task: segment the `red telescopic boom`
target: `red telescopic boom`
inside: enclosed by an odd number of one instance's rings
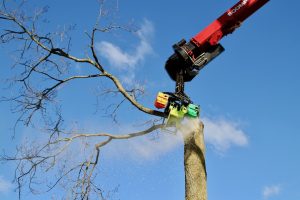
[[[210,45],[214,45],[218,44],[222,37],[228,34],[234,32],[235,28],[239,27],[241,23],[268,2],[270,0],[241,0],[231,8],[225,12],[225,13],[199,33],[194,37],[190,40],[198,46],[204,46],[207,41]]]

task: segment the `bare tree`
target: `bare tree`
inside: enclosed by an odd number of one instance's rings
[[[71,185],[68,198],[75,199],[89,199],[94,196],[100,199],[106,199],[102,189],[97,184],[96,179],[101,148],[114,140],[123,140],[145,135],[160,129],[165,126],[161,119],[166,117],[165,113],[148,108],[140,103],[137,98],[143,91],[137,87],[124,86],[118,77],[111,73],[108,68],[104,66],[95,49],[95,41],[97,36],[103,33],[119,30],[134,32],[135,28],[128,25],[120,25],[111,20],[103,26],[100,22],[107,14],[104,0],[99,1],[99,15],[92,30],[85,33],[89,41],[88,50],[83,58],[73,54],[71,48],[71,39],[68,35],[68,31],[72,29],[72,25],[65,30],[44,32],[38,28],[43,15],[47,11],[47,7],[35,10],[32,15],[26,15],[23,9],[27,1],[16,3],[12,1],[2,0],[0,7],[0,17],[1,29],[0,36],[1,45],[14,46],[15,62],[12,67],[16,70],[16,75],[11,81],[12,86],[17,89],[16,95],[3,98],[2,101],[9,101],[15,103],[14,111],[20,114],[15,126],[22,125],[29,126],[42,119],[45,125],[43,130],[47,132],[46,139],[42,142],[29,141],[26,145],[22,144],[16,148],[16,155],[8,155],[4,153],[1,157],[1,161],[15,161],[17,165],[15,172],[15,179],[20,199],[22,193],[22,189],[26,184],[32,193],[47,192],[64,183]],[[108,80],[113,87],[104,88],[100,94],[105,95],[113,94],[121,97],[117,103],[108,105],[110,109],[108,114],[115,120],[118,110],[123,103],[127,102],[138,111],[155,117],[145,130],[121,135],[99,131],[98,133],[92,133],[64,128],[64,121],[60,107],[56,100],[60,88],[76,80],[82,80],[93,79]],[[197,136],[186,137],[185,141],[186,147],[186,180],[193,172],[189,166],[201,163],[205,170],[203,150],[197,146],[202,133],[202,128],[195,132]],[[86,143],[85,151],[87,156],[76,160],[69,161],[66,155],[69,149],[80,141]],[[84,64],[85,68],[82,74],[76,75],[73,70],[76,63]],[[48,181],[41,178],[42,174],[47,173],[51,174],[57,172],[54,179]],[[194,197],[192,193],[186,199],[199,199]],[[187,191],[194,191],[191,186],[187,185]],[[206,185],[202,188],[206,197]],[[206,179],[206,174],[201,174],[202,178]],[[199,179],[192,181],[198,185]],[[41,189],[41,182],[45,187]],[[190,181],[186,183],[193,185]],[[189,157],[196,156],[196,158]]]

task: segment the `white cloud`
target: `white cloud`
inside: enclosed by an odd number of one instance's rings
[[[129,157],[135,160],[151,160],[156,159],[169,153],[182,146],[183,142],[182,134],[187,135],[191,133],[195,128],[199,122],[198,120],[185,120],[183,125],[181,129],[182,132],[174,133],[173,134],[166,131],[158,131],[158,136],[156,139],[152,140],[147,137],[140,137],[132,139],[126,141],[116,142],[112,144],[105,147],[106,155],[108,157],[114,157],[119,156],[128,158]],[[235,146],[240,146],[242,147],[248,145],[248,139],[244,131],[239,128],[239,124],[235,122],[223,119],[213,120],[208,118],[204,118],[200,120],[202,120],[204,124],[204,131],[205,139],[206,143],[213,146],[217,153],[225,153],[230,147]],[[121,127],[119,132],[128,133],[138,131],[128,127]]]
[[[264,199],[269,199],[270,197],[278,195],[281,191],[282,189],[280,185],[271,185],[273,186],[268,186],[264,187],[262,194]]]
[[[124,52],[117,46],[111,43],[106,41],[101,41],[103,42],[98,43],[97,48],[101,55],[106,58],[109,62],[111,66],[121,70],[128,69],[128,67],[134,67],[137,61],[137,58],[132,55],[127,54],[129,53]]]
[[[13,186],[10,182],[6,180],[1,176],[0,177],[0,194],[2,193],[6,193],[10,191],[13,187]]]
[[[123,158],[130,159],[136,161],[143,161],[154,160],[159,158],[171,152],[181,146],[183,141],[181,136],[179,133],[175,134],[169,133],[165,131],[159,131],[158,129],[158,133],[152,133],[151,135],[139,137],[124,141],[116,141],[105,147],[102,151],[105,151],[104,156],[108,158]],[[124,132],[136,132],[134,131],[130,131],[128,130]],[[124,126],[123,129],[127,129]]]
[[[204,124],[204,133],[206,142],[212,145],[219,153],[223,153],[227,150],[232,146],[236,145],[237,146],[246,146],[248,143],[248,139],[244,131],[240,128],[239,129],[239,124],[233,121],[222,119],[213,120],[205,117],[202,120]]]
[[[154,33],[154,27],[152,23],[148,20],[144,20],[144,21],[140,29],[136,32],[139,42],[133,49],[130,53],[123,51],[120,47],[116,45],[106,41],[102,41],[96,44],[96,48],[100,55],[107,59],[111,67],[121,71],[125,74],[122,80],[127,79],[127,83],[129,78],[131,81],[133,77],[134,79],[134,74],[137,64],[140,64],[145,58],[145,57],[153,52],[152,47],[150,41]]]
[[[148,160],[151,160],[157,158],[166,154],[172,151],[178,147],[182,144],[182,139],[179,134],[170,134],[162,132],[157,139],[150,140],[149,138],[141,138],[138,140],[134,141],[130,141],[130,145],[132,145],[132,149],[135,155],[132,155],[136,158]]]
[[[121,141],[105,147],[106,152],[106,156],[110,157],[119,156],[133,159],[134,160],[138,160],[143,161],[159,159],[161,157],[183,146],[183,135],[186,136],[192,133],[199,124],[199,119],[190,119],[188,120],[184,120],[180,127],[180,131],[176,132],[175,133],[175,129],[169,128],[159,129],[156,133],[152,133],[151,135],[134,138],[126,141]],[[135,132],[139,130],[132,130],[132,127],[120,127],[121,131],[126,133]]]

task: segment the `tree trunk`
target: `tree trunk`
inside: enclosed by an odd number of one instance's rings
[[[184,155],[185,177],[185,200],[207,200],[207,187],[206,182],[207,178],[205,160],[205,147],[203,131],[204,126],[202,122],[196,124],[197,125],[193,133],[187,135],[184,139]]]

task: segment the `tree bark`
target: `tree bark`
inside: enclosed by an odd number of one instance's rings
[[[207,200],[207,184],[206,186],[207,177],[205,161],[205,148],[204,137],[203,132],[204,126],[202,122],[196,124],[197,125],[195,129],[192,133],[185,136],[184,141],[184,156],[185,178],[185,200]]]

